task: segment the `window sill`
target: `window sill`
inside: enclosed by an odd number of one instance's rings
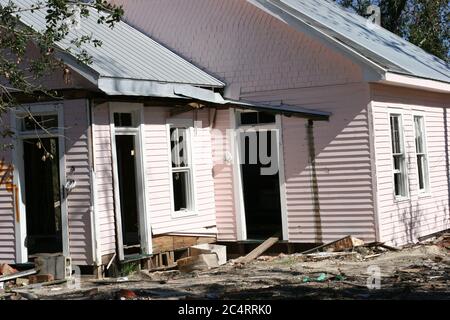
[[[396,203],[406,202],[410,200],[410,198],[408,197],[395,197],[394,200],[395,204]]]
[[[431,198],[432,196],[433,195],[429,192],[420,192],[419,194],[419,198]]]
[[[198,215],[197,211],[187,210],[185,211],[172,211],[172,218],[176,219],[190,217]]]

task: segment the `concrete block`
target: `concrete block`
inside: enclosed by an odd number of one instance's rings
[[[219,265],[217,255],[214,253],[210,254],[201,254],[197,256],[192,256],[185,258],[177,260],[177,264],[180,271],[185,272],[191,272],[197,270],[205,270],[213,268],[217,268]]]
[[[67,279],[71,277],[72,270],[71,259],[60,254],[39,254],[35,259],[34,263],[39,275],[44,274],[49,274],[53,275],[54,279],[59,280]]]
[[[190,247],[190,252],[191,256],[197,256],[201,254],[216,254],[218,259],[218,264],[221,265],[225,264],[227,260],[226,247],[226,246],[219,245],[213,244],[201,244]]]

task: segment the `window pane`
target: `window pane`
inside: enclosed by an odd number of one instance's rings
[[[188,155],[187,148],[187,128],[170,128],[171,149],[172,163],[172,167],[176,168],[179,167],[188,167]]]
[[[274,114],[269,113],[265,112],[241,112],[240,115],[240,123],[241,125],[262,124],[276,123],[276,118]]]
[[[24,131],[47,130],[54,129],[58,127],[58,119],[57,115],[34,115],[32,116],[27,116],[23,119],[22,124],[22,130]]]
[[[258,122],[258,116],[257,112],[242,112],[241,114],[240,112],[241,124],[242,125],[257,124]]]
[[[398,196],[403,196],[405,195],[404,192],[402,174],[400,173],[394,173],[394,177],[395,195]]]
[[[394,166],[394,170],[398,170],[399,171],[401,170],[401,166],[402,156],[394,156],[393,159]]]
[[[176,172],[172,174],[173,182],[173,189],[174,207],[175,211],[188,210],[188,172]]]
[[[425,159],[423,155],[418,155],[417,158],[418,172],[419,186],[420,190],[424,190],[425,188]]]
[[[392,152],[395,153],[402,153],[400,133],[400,127],[399,116],[396,115],[392,115],[390,119],[391,124],[392,140]]]
[[[132,121],[132,114],[130,113],[114,113],[114,123],[116,127],[131,127],[133,126]]]
[[[275,123],[275,115],[273,114],[263,112],[259,112],[259,116],[258,123],[264,123],[262,124],[271,123]]]
[[[424,143],[424,128],[423,117],[419,116],[415,116],[414,118],[415,126],[415,135],[416,149],[416,153],[423,153],[425,152]]]

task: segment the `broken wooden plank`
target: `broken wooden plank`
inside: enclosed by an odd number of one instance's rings
[[[4,282],[12,280],[19,278],[28,276],[33,275],[37,273],[37,270],[35,269],[29,269],[31,270],[20,271],[22,272],[17,272],[12,274],[1,276],[0,277],[0,282]]]
[[[329,249],[332,251],[341,251],[347,249],[351,249],[355,247],[364,245],[363,241],[357,238],[350,236],[346,236],[346,237],[327,243],[321,245],[305,251],[301,252],[303,254],[311,253],[317,251],[321,249]]]
[[[379,244],[378,246],[389,250],[392,251],[399,251],[402,249],[386,245],[383,243],[384,244]]]
[[[245,256],[237,259],[236,262],[244,264],[250,262],[258,257],[279,241],[279,237],[271,237],[266,240],[260,245]]]

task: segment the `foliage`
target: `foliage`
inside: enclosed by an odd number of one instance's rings
[[[79,15],[80,19],[88,17],[91,10],[107,12],[101,15],[97,22],[106,25],[111,28],[118,22],[123,14],[122,8],[110,4],[106,1],[96,0],[73,1],[69,0],[55,0],[35,1],[28,7],[19,6],[13,1],[1,0],[0,5],[0,49],[1,53],[0,58],[0,117],[18,104],[14,93],[19,92],[32,95],[37,93],[51,96],[55,93],[46,89],[40,80],[45,76],[59,70],[64,73],[68,70],[64,63],[56,56],[62,49],[56,46],[57,43],[67,38],[72,24],[76,23],[75,15]],[[92,62],[90,57],[82,47],[86,45],[101,46],[102,42],[91,36],[84,36],[71,40],[71,46],[63,50],[70,52],[75,55],[79,62],[88,64]],[[28,11],[35,15],[37,11],[43,11],[45,15],[46,26],[43,30],[37,31],[22,24],[20,20],[20,15]],[[4,124],[0,122],[0,135],[4,137],[13,135],[11,131]]]

